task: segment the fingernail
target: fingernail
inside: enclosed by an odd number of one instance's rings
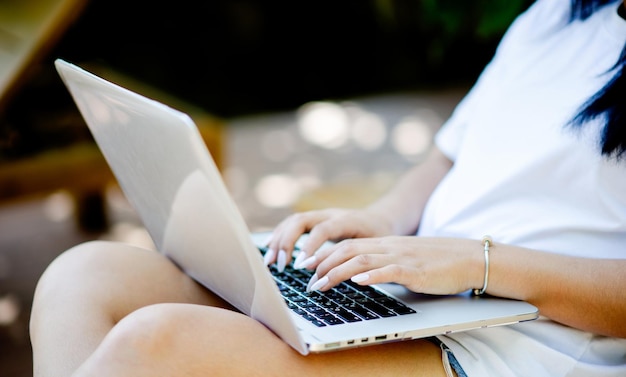
[[[277,266],[276,266],[279,272],[283,272],[286,266],[287,255],[285,251],[284,250],[280,250],[278,254],[277,262]]]
[[[303,268],[308,268],[314,264],[317,259],[316,257],[315,259],[315,255],[309,257],[304,260],[300,260],[298,264],[294,264],[294,268],[302,269]],[[304,254],[297,255],[299,256],[302,255],[303,259],[305,256]]]
[[[351,278],[351,281],[355,283],[361,283],[366,281],[370,278],[369,274],[365,273],[361,273],[356,275]]]
[[[313,274],[307,285],[306,291],[309,292],[310,292],[313,285],[318,281],[318,277],[316,273],[314,274]]]
[[[316,291],[322,288],[329,283],[329,278],[326,276],[324,276],[324,277],[320,279],[312,285],[310,290],[312,291]]]
[[[276,255],[276,251],[272,249],[268,249],[264,256],[264,262],[266,266],[270,264],[274,259]]]
[[[303,261],[302,262],[299,268],[303,269],[306,268],[310,267],[312,265],[316,262],[316,258],[315,256],[311,256]]]
[[[300,252],[296,257],[293,263],[293,267],[296,269],[299,269],[303,267],[300,267],[300,266],[306,256],[307,255],[303,252]]]

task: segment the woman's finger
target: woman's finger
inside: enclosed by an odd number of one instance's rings
[[[391,262],[390,255],[382,251],[379,246],[379,242],[375,239],[362,239],[357,240],[346,240],[341,242],[334,246],[317,253],[315,257],[319,257],[316,273],[313,278],[313,282],[309,284],[309,288],[313,290],[327,290],[357,274],[377,268]]]
[[[320,211],[312,211],[308,212],[293,214],[284,220],[274,229],[271,239],[268,244],[268,251],[263,261],[267,264],[276,263],[279,271],[282,271],[291,259],[295,244],[302,235],[310,231],[316,224],[325,219],[325,215]]]

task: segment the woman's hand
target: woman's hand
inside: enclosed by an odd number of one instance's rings
[[[345,280],[350,279],[354,282],[363,285],[392,282],[400,284],[415,292],[431,294],[454,294],[483,285],[484,270],[483,249],[479,240],[473,240],[442,238],[425,238],[413,236],[394,236],[378,238],[345,240],[330,247],[319,250],[313,257],[309,258],[309,268],[316,268],[316,272],[309,284],[309,290],[327,290]]]
[[[300,246],[301,252],[294,264],[296,268],[308,267],[301,263],[306,260],[311,263],[310,257],[327,241],[337,241],[348,238],[377,237],[391,234],[392,230],[391,219],[381,213],[371,209],[325,209],[294,214],[286,218],[274,230],[268,244],[268,250],[265,256],[265,264],[270,264],[276,262],[278,270],[282,270],[291,258],[295,243],[305,232],[310,234],[304,243]]]
[[[294,265],[303,268],[302,262],[306,260],[328,240],[336,241],[351,238],[362,238],[412,234],[416,232],[426,202],[437,185],[450,169],[453,163],[440,151],[434,146],[425,160],[406,173],[388,193],[364,209],[330,209],[298,213],[287,218],[277,226],[267,244],[268,250],[265,256],[265,264],[277,263],[277,269],[282,270],[289,261],[295,244],[301,235],[308,232],[310,238],[300,247],[303,251]]]

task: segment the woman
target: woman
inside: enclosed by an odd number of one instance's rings
[[[473,289],[483,294],[526,300],[539,307],[542,317],[537,321],[425,339],[302,357],[255,320],[236,312],[210,292],[200,287],[159,254],[125,245],[91,242],[66,252],[50,265],[37,287],[31,323],[35,376],[86,375],[138,376],[171,375],[361,375],[556,376],[626,376],[626,235],[626,129],[625,106],[626,14],[622,1],[539,0],[511,26],[489,66],[440,132],[427,160],[413,169],[384,197],[363,210],[330,209],[293,215],[277,226],[270,241],[266,261],[282,268],[289,259],[296,239],[305,231],[311,234],[295,267],[316,269],[309,288],[323,291],[348,278],[362,285],[393,281],[417,292],[447,294]],[[491,234],[489,261],[485,260],[480,237]],[[328,240],[345,240],[320,252],[317,247]]]

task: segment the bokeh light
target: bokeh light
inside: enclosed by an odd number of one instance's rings
[[[19,299],[16,295],[12,294],[8,294],[3,297],[0,297],[0,325],[6,326],[11,324],[15,322],[18,318],[20,314],[20,303]]]
[[[275,174],[262,177],[255,188],[256,199],[264,206],[272,208],[284,208],[289,206],[297,200],[301,192],[301,186],[297,179],[290,175],[286,174]]]
[[[350,131],[352,139],[359,148],[368,151],[373,151],[378,149],[385,143],[387,136],[387,127],[382,118],[378,115],[355,106],[347,108],[351,117]]]
[[[329,149],[335,149],[344,145],[349,140],[349,133],[348,116],[342,107],[336,103],[326,102],[310,102],[299,108],[297,112],[298,128],[303,139],[314,145]]]
[[[431,144],[433,128],[424,118],[417,116],[409,116],[400,121],[394,128],[392,132],[392,144],[395,150],[400,154],[408,158],[414,157],[424,153],[427,151]]]
[[[73,214],[75,210],[75,204],[70,194],[65,191],[58,191],[48,196],[43,204],[43,210],[46,217],[52,221],[57,222],[61,222],[70,218]]]

